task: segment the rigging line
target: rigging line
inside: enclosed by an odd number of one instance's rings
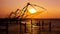
[[[27,6],[26,9],[25,8],[23,15],[22,13],[21,17],[24,16],[25,13],[27,9]]]
[[[36,10],[37,10],[32,4],[31,6]]]
[[[9,17],[13,14],[15,13],[13,12],[11,12],[9,16]]]
[[[28,6],[26,5],[23,9],[22,7],[22,11]]]
[[[14,13],[16,13],[20,10],[18,8]]]
[[[22,13],[23,15],[23,10],[27,7],[26,6],[20,10],[21,12],[21,16],[20,14],[17,18],[21,17]]]
[[[18,8],[15,12],[11,12],[10,15],[11,17],[12,14],[16,15],[16,14],[19,9]]]
[[[27,9],[27,6],[24,7],[22,10],[24,10],[24,12],[19,16],[17,18],[22,17]],[[24,9],[25,9],[25,10]]]
[[[37,5],[31,4],[34,6],[40,7],[41,8],[45,10],[47,10],[45,8]]]

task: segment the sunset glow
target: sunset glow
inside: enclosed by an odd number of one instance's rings
[[[38,18],[39,17],[39,18],[60,18],[59,14],[60,15],[60,0],[0,0],[0,18],[4,18],[7,16],[13,11],[14,12],[16,9],[22,9],[24,6],[26,6],[27,3],[30,2],[31,4],[35,4],[39,6],[41,6],[47,9],[47,12],[43,12],[42,14],[36,15],[34,17]],[[32,8],[32,9],[30,7],[28,8],[29,11],[28,12],[32,14],[36,13],[36,10]],[[41,11],[41,9],[40,10],[39,9],[37,10],[39,12]],[[30,8],[30,9],[29,8]],[[44,10],[43,10],[44,11]],[[48,13],[47,13],[48,12]],[[37,16],[37,17],[36,16]]]
[[[31,14],[38,12],[33,8],[32,8],[28,11],[31,13],[33,13]]]

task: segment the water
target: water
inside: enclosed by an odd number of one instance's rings
[[[9,21],[8,28],[8,34],[60,34],[60,19],[51,19],[53,20],[47,19],[48,20],[44,19],[40,19],[42,20],[32,20],[32,23],[31,20],[21,21],[22,24],[21,25],[19,20],[18,23],[18,24],[14,21],[12,22],[11,20],[11,24]],[[7,27],[5,26],[0,26],[0,33],[2,34],[6,34],[6,31],[1,31],[1,29],[5,29]],[[51,28],[49,24],[51,23]]]

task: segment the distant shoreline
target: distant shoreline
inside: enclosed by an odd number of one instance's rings
[[[21,19],[15,18],[0,18],[0,20],[4,20],[2,21],[9,20],[13,20],[13,21],[17,20],[21,21],[19,20],[60,20],[60,18],[19,18]]]

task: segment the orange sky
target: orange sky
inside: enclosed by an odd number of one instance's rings
[[[29,2],[33,4],[35,4],[43,7],[47,9],[47,12],[42,13],[32,17],[37,18],[60,18],[59,14],[60,16],[60,0],[0,0],[0,18],[4,18],[8,16],[6,15],[9,15],[10,12],[14,11],[19,8],[20,10],[22,8]]]

